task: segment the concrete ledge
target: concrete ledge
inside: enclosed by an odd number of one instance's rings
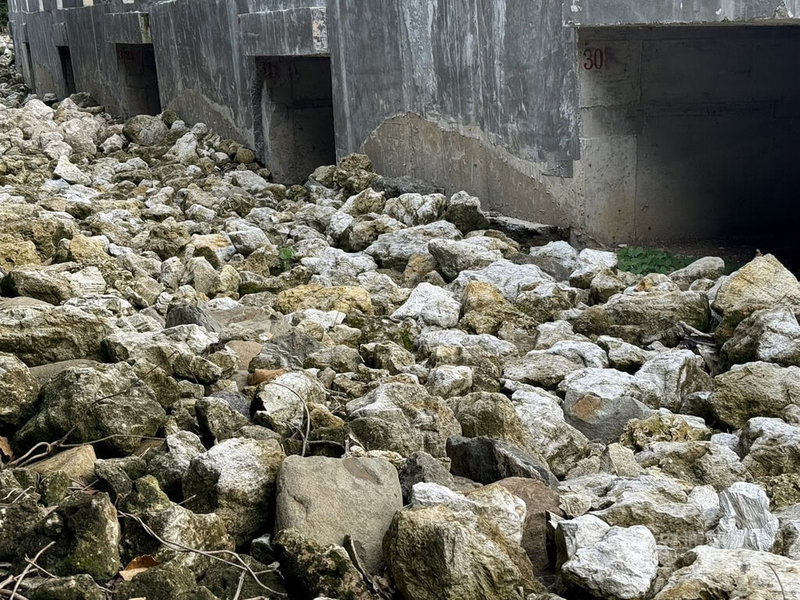
[[[52,27],[52,37],[54,45],[59,46],[68,46],[68,39],[67,35],[66,26],[62,21],[58,23],[54,23]]]
[[[563,0],[563,20],[565,25],[571,27],[596,27],[723,24],[727,23],[744,25],[775,24],[787,23],[792,24],[800,23],[800,0],[699,0],[692,2],[684,2],[680,0],[648,0],[631,2],[630,0]]]
[[[329,56],[327,29],[326,8],[317,7],[244,14],[239,15],[240,36],[243,54],[249,56]]]
[[[152,40],[148,13],[131,11],[122,13],[110,13],[105,15],[106,23],[106,42],[111,43],[138,44],[151,44]]]

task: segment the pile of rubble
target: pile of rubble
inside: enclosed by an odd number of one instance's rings
[[[25,94],[17,74],[0,75],[0,449],[0,588],[4,597],[50,599],[404,598],[408,600],[783,598],[800,598],[800,328],[800,283],[773,256],[760,256],[728,276],[721,258],[704,258],[673,274],[640,276],[618,270],[614,253],[571,247],[551,228],[484,214],[478,199],[462,192],[449,197],[407,178],[381,178],[362,154],[317,169],[302,187],[274,184],[248,148],[221,138],[203,124],[187,125],[171,112],[117,123],[83,93],[50,106]]]

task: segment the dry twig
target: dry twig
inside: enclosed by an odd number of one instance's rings
[[[42,554],[55,544],[55,541],[52,541],[39,550],[31,560],[26,555],[25,560],[28,564],[19,575],[12,575],[8,577],[0,583],[0,594],[8,597],[11,599],[24,600],[24,596],[18,593],[19,586],[28,574],[33,570],[38,570],[48,575],[51,575],[39,566],[36,562]],[[10,590],[5,589],[13,582],[15,586]]]
[[[149,535],[168,548],[177,552],[188,553],[194,553],[217,561],[240,570],[245,574],[250,575],[259,586],[271,594],[283,598],[287,597],[286,594],[274,590],[260,580],[259,573],[255,572],[239,555],[232,551],[226,550],[202,550],[190,547],[180,543],[164,539],[160,536],[139,517],[130,513],[118,512],[121,517],[130,519],[136,522]],[[232,559],[222,558],[226,556]]]
[[[305,418],[305,434],[301,432],[302,441],[301,456],[305,456],[307,451],[308,441],[310,434],[311,424],[310,413],[306,401],[293,389],[283,384],[272,381],[268,384],[277,386],[287,390],[297,398],[302,406]]]

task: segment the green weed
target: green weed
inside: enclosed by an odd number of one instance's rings
[[[685,267],[695,261],[695,257],[677,255],[670,252],[653,248],[632,246],[620,248],[617,253],[618,269],[642,275],[653,273],[661,273],[666,274]]]

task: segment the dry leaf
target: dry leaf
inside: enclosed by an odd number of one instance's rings
[[[3,455],[4,458],[8,460],[12,460],[14,455],[9,442],[7,438],[0,436],[0,451]]]
[[[152,555],[145,555],[134,558],[119,574],[124,581],[129,581],[139,574],[152,567],[162,564],[156,560]]]

